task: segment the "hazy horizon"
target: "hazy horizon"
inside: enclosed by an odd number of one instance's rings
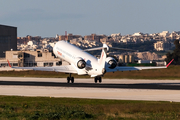
[[[55,37],[56,34],[62,35],[65,34],[65,31],[77,35],[81,35],[83,36],[93,34],[91,33],[109,35],[115,33],[121,33],[122,35],[131,34],[138,32],[146,33],[150,34],[155,33],[159,33],[163,31],[170,31],[168,32],[176,31],[180,31],[179,24],[180,15],[178,14],[180,10],[180,1],[158,0],[146,0],[148,1],[141,0],[137,0],[135,1],[127,0],[126,1],[120,0],[105,1],[101,0],[93,1],[75,0],[77,1],[69,0],[54,1],[42,0],[33,0],[29,1],[19,0],[2,0],[0,6],[0,24],[5,25],[14,26],[18,28],[18,37],[23,37],[27,35],[35,36],[50,37]]]

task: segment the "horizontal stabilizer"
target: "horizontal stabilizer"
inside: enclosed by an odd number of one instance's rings
[[[83,50],[84,51],[88,51],[101,50],[105,48],[108,48],[108,50],[111,49],[121,50],[126,51],[131,51],[138,52],[138,50],[129,49],[123,48],[113,47],[109,47],[105,44],[107,46],[103,47],[100,47],[87,49]]]
[[[82,50],[85,51],[92,51],[97,50],[101,50],[105,47],[96,47],[98,48],[93,48]]]
[[[108,47],[111,49],[121,50],[128,51],[137,51],[139,50],[128,49],[124,48],[112,47]]]

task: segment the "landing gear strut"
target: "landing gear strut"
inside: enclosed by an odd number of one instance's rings
[[[67,76],[67,83],[71,83],[69,82],[74,83],[74,77],[71,77],[71,73],[70,73],[68,78]]]
[[[102,82],[102,78],[99,76],[98,76],[94,78],[94,82],[97,83],[99,81],[100,84]]]

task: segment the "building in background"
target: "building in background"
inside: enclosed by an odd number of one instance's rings
[[[119,55],[119,63],[134,63],[135,62],[134,55]]]
[[[17,50],[17,27],[8,26],[4,25],[0,25],[0,58],[4,58],[5,56],[5,51],[16,50]]]
[[[62,40],[72,40],[73,39],[83,37],[80,35],[74,35],[70,33],[70,34],[57,36],[59,37],[59,41]]]
[[[159,42],[154,43],[154,49],[158,51],[160,51],[169,50],[171,47],[171,43],[169,42],[157,41]]]
[[[4,67],[2,68],[9,66],[7,61],[8,59],[11,64],[11,66],[13,66],[18,67],[16,66],[23,67],[31,67],[35,66],[40,67],[53,66],[66,65],[70,64],[64,61],[59,58],[55,57],[53,53],[48,51],[47,49],[43,51],[42,50],[32,51],[7,51],[5,52],[6,56],[5,58],[1,58],[0,61],[0,67]]]

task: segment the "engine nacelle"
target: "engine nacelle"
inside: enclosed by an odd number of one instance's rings
[[[117,61],[113,58],[111,57],[107,57],[106,60],[106,64],[110,69],[114,69],[117,65]]]
[[[84,61],[85,60],[79,57],[77,59],[76,57],[76,62],[75,63],[76,67],[79,67],[77,68],[82,69],[86,67],[86,62]]]

